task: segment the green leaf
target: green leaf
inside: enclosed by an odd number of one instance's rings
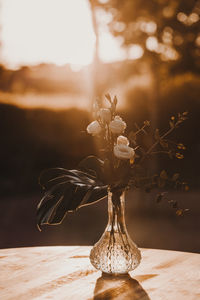
[[[92,204],[106,197],[107,193],[107,185],[105,185],[92,175],[88,173],[83,172],[79,170],[69,170],[58,168],[45,171],[42,176],[48,175],[46,179],[40,178],[40,182],[43,182],[42,186],[45,190],[45,193],[37,207],[37,223],[39,230],[41,225],[46,224],[53,225],[60,224],[63,220],[67,213],[75,210],[83,206]]]
[[[85,158],[79,163],[78,168],[79,169],[82,171],[92,175],[93,176],[98,180],[102,181],[100,182],[105,182],[104,167],[104,161],[101,160],[95,156],[89,156]]]

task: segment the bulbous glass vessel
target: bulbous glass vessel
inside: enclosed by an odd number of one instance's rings
[[[141,259],[141,255],[140,251],[134,242],[130,238],[126,228],[124,213],[125,203],[125,192],[118,192],[120,191],[112,192],[108,191],[108,223],[106,228],[102,236],[98,242],[94,245],[90,253],[90,260],[92,265],[97,269],[103,272],[111,274],[125,274],[134,269],[139,265]]]

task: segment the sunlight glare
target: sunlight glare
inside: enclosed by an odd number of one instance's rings
[[[121,37],[115,38],[111,35],[111,33],[105,31],[101,33],[100,34],[99,41],[100,39],[99,47],[99,51],[101,60],[105,62],[111,62],[123,60],[127,58],[127,54],[125,50],[126,49],[121,48],[122,40],[119,38]]]
[[[44,62],[47,63],[54,63],[60,65],[67,63],[82,65],[86,65],[92,62],[95,40],[95,36],[92,27],[91,13],[89,7],[88,1],[84,0],[74,0],[72,1],[62,0],[7,0],[2,2],[2,39],[3,43],[2,48],[2,60],[10,67],[18,67],[24,64],[32,65]]]

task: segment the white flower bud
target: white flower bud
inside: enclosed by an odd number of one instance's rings
[[[94,120],[96,121],[91,122],[87,127],[87,132],[92,135],[94,136],[99,134],[100,133],[102,129],[98,121]]]
[[[109,127],[112,133],[116,134],[120,134],[123,133],[126,127],[126,123],[120,118],[122,117],[116,116],[115,116],[114,120],[110,122]]]
[[[109,123],[111,120],[111,114],[110,109],[105,108],[101,108],[99,112],[99,116],[102,122],[105,123]]]
[[[135,153],[134,149],[126,145],[121,144],[119,145],[115,145],[114,148],[114,154],[117,158],[122,159],[129,159],[133,160],[135,155]]]
[[[128,146],[129,145],[129,141],[127,137],[120,135],[119,137],[118,135],[117,141],[117,145],[122,145],[120,144]]]

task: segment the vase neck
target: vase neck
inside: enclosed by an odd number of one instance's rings
[[[125,232],[126,230],[125,219],[124,215],[125,207],[125,192],[110,192],[109,190],[108,195],[108,222],[107,229],[108,231]]]

